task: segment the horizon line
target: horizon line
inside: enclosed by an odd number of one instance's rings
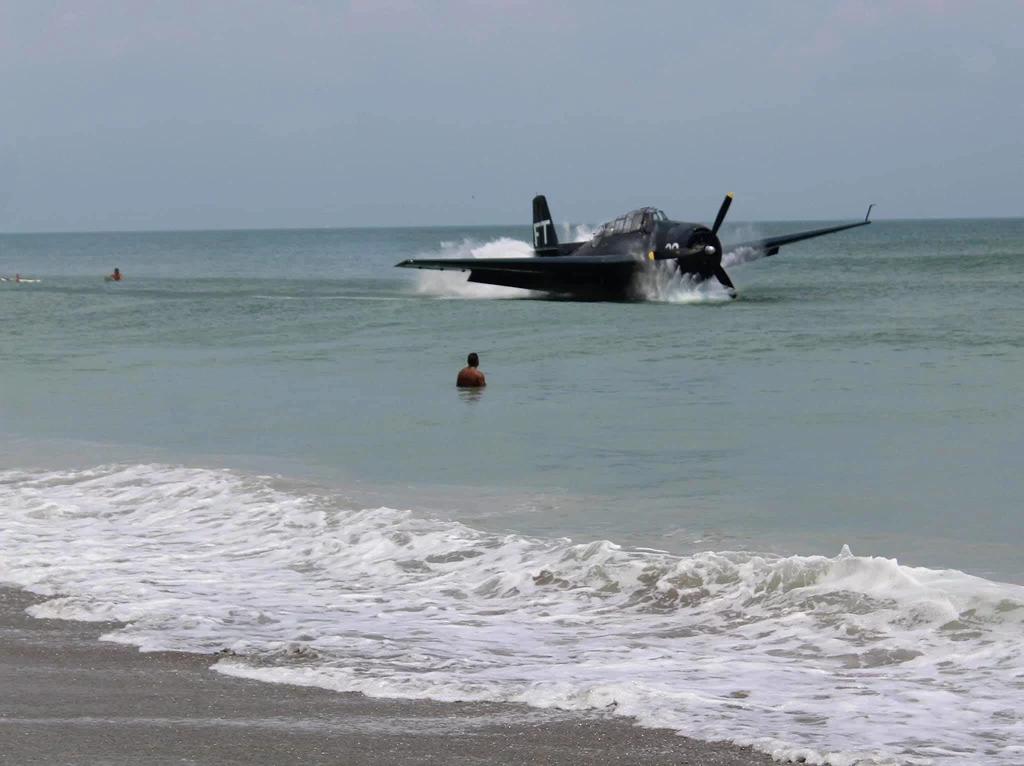
[[[461,224],[449,224],[351,225],[287,226],[172,228],[109,229],[73,229],[14,231],[0,230],[0,236],[31,236],[89,234],[142,234],[274,231],[332,231],[386,229],[458,229],[531,227],[529,222],[511,223]],[[870,222],[977,221],[1005,221],[1024,220],[1024,216],[966,216],[944,217],[932,217],[898,218],[880,217],[872,218]],[[793,218],[732,221],[730,225],[741,225],[808,222],[828,222],[850,220],[845,218]],[[595,226],[601,224],[589,222],[562,222],[558,225]]]

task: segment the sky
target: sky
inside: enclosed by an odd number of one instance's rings
[[[740,221],[859,218],[873,201],[877,218],[1023,217],[1024,3],[1012,0],[732,0],[728,3],[675,0],[117,0],[0,0],[0,232],[427,225],[529,224],[532,195],[544,192],[558,221],[594,224],[644,204],[660,207],[673,219],[712,220],[726,191],[737,195],[729,218]]]

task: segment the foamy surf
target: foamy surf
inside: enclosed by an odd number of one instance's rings
[[[105,638],[149,650],[234,651],[216,666],[222,673],[409,699],[517,701],[541,707],[607,710],[699,738],[751,744],[779,759],[834,764],[1019,763],[1024,702],[1019,635],[1024,624],[1024,589],[948,570],[905,567],[890,559],[855,556],[846,548],[835,557],[713,552],[681,557],[650,550],[626,550],[606,540],[577,545],[568,540],[488,533],[451,521],[389,508],[353,508],[331,491],[300,491],[268,477],[159,465],[112,465],[76,471],[0,472],[0,580],[53,598],[30,611],[36,617],[127,622]]]

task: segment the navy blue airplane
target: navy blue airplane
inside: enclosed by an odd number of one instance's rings
[[[699,283],[714,276],[735,298],[735,287],[721,264],[723,254],[746,248],[761,256],[775,256],[781,246],[870,224],[871,204],[863,221],[722,246],[717,234],[733,199],[731,192],[725,198],[711,228],[698,224],[671,220],[660,210],[649,207],[637,209],[601,226],[590,241],[559,244],[545,196],[539,195],[533,199],[534,257],[471,259],[409,259],[395,265],[406,268],[470,271],[468,281],[527,289],[570,298],[616,300],[630,299],[635,276],[653,262],[674,261],[680,271]]]

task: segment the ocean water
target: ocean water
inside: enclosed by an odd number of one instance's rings
[[[1024,408],[1024,220],[890,221],[785,248],[777,257],[748,262],[737,252],[725,260],[741,299],[661,273],[643,286],[649,300],[626,303],[570,302],[466,283],[464,275],[393,269],[405,257],[529,255],[530,227],[0,235],[0,275],[40,279],[33,284],[0,283],[0,582],[50,596],[36,616],[126,622],[106,638],[142,648],[224,653],[216,667],[223,673],[393,697],[511,701],[569,709],[603,709],[698,738],[748,743],[781,759],[834,764],[1024,763],[1024,526],[1021,521]],[[489,388],[458,392],[453,380],[469,351],[479,352]],[[796,222],[735,226],[724,241],[820,225]],[[102,281],[117,265],[126,276],[120,285]]]

